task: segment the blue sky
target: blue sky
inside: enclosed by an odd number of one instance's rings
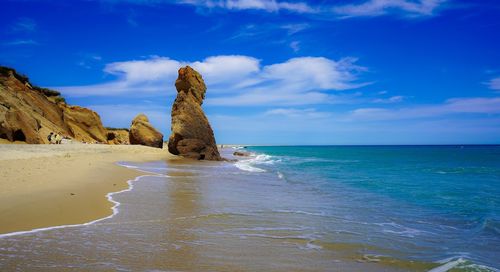
[[[496,1],[423,0],[282,1],[278,0],[127,0],[76,1],[36,0],[4,1],[0,13],[0,64],[12,67],[28,75],[35,84],[60,90],[70,103],[90,107],[100,114],[106,126],[127,127],[134,116],[143,111],[168,138],[170,127],[170,108],[176,93],[174,83],[178,68],[188,64],[201,72],[208,86],[207,98],[203,106],[214,129],[218,143],[277,144],[421,144],[500,143],[500,3]]]

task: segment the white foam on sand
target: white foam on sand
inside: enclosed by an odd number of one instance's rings
[[[236,162],[235,165],[238,168],[244,171],[251,172],[267,172],[267,171],[254,165],[271,165],[275,163],[281,161],[279,160],[275,160],[272,156],[264,154],[260,154],[260,155],[253,156],[247,159],[242,159]]]
[[[466,261],[462,258],[459,258],[455,260],[450,260],[442,265],[438,267],[432,269],[427,272],[445,272],[451,269],[464,262]]]
[[[2,234],[0,234],[0,239],[3,238],[21,235],[34,233],[51,230],[67,228],[87,226],[100,222],[104,220],[112,218],[119,213],[118,207],[122,204],[121,203],[113,199],[113,195],[118,194],[130,191],[134,188],[133,183],[145,177],[167,177],[169,176],[149,172],[139,169],[138,167],[126,165],[121,163],[115,163],[118,165],[129,168],[137,170],[143,172],[148,173],[148,175],[139,176],[132,180],[127,180],[128,188],[120,191],[108,193],[106,194],[106,198],[113,204],[112,209],[112,214],[108,216],[94,220],[89,222],[78,224],[59,225],[55,226],[40,228],[24,231],[20,231]]]
[[[240,169],[244,171],[251,172],[267,172],[263,169],[252,166],[249,160],[243,160],[235,163],[235,166]]]

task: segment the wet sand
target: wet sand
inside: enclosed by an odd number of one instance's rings
[[[113,199],[121,204],[117,216],[89,225],[57,229],[0,238],[0,270],[15,271],[66,271],[70,270],[85,271],[310,271],[426,271],[438,265],[434,264],[403,261],[366,253],[378,250],[364,245],[335,243],[324,239],[322,230],[330,219],[306,214],[285,212],[284,208],[296,200],[280,183],[271,183],[267,180],[256,180],[253,174],[243,174],[243,181],[235,177],[241,172],[227,163],[193,162],[188,165],[174,161],[160,161],[143,164],[128,164],[133,167],[137,166],[148,172],[132,183],[133,190],[113,195]],[[279,188],[286,190],[272,190]]]
[[[95,201],[104,200],[106,215],[110,214],[110,203],[102,196],[106,193],[126,188],[124,180],[139,176],[130,183],[133,189],[112,195],[112,199],[121,205],[115,215],[95,223],[1,237],[0,242],[0,271],[189,271],[428,271],[444,264],[435,262],[417,261],[389,248],[354,242],[342,242],[358,231],[353,223],[348,223],[348,228],[342,227],[343,220],[337,216],[321,213],[324,208],[331,206],[341,209],[342,205],[336,199],[307,188],[304,184],[284,181],[271,172],[254,172],[242,171],[229,162],[184,161],[167,156],[162,151],[131,147],[92,147],[88,150],[77,147],[71,153],[67,147],[53,147],[48,157],[36,146],[12,154],[16,160],[5,160],[0,156],[1,176],[6,168],[2,162],[9,162],[24,173],[42,173],[38,170],[24,171],[21,161],[30,166],[29,160],[37,159],[46,163],[56,159],[64,159],[63,165],[77,170],[67,171],[65,175],[101,180],[87,183],[82,188],[61,183],[51,199],[49,190],[36,192],[25,186],[39,202],[44,195],[46,205],[54,205],[54,198],[65,206],[81,194],[82,200],[76,209],[89,210]],[[45,210],[64,209],[31,204],[34,217]],[[51,225],[62,225],[53,220],[70,218],[72,214],[69,209],[66,214],[54,215]],[[84,195],[86,189],[96,192],[102,188],[100,196]],[[16,214],[13,221],[30,222],[30,218],[22,218]],[[28,178],[29,183],[42,187],[35,178]],[[120,167],[113,163],[117,158],[126,161]],[[86,172],[75,165],[91,164]],[[68,190],[78,190],[77,194],[68,196]],[[0,154],[5,154],[6,146],[0,146]],[[119,175],[122,183],[112,183]],[[0,220],[9,221],[3,212]],[[131,162],[150,159],[147,163]],[[2,196],[0,204],[8,203]],[[471,271],[465,268],[452,271]],[[33,152],[37,154],[36,158],[30,157]],[[141,173],[130,169],[141,169]],[[38,161],[38,166],[46,165]],[[82,212],[72,212],[80,216]]]
[[[176,159],[165,149],[160,149],[141,146],[121,146],[69,144],[67,145],[0,145],[0,234],[20,231],[24,231],[58,225],[67,225],[84,223],[111,215],[113,204],[106,197],[107,193],[125,190],[128,186],[127,181],[139,176],[141,172],[116,165],[117,161],[132,161],[141,162],[155,160]]]

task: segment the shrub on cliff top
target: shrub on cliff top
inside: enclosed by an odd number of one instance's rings
[[[51,89],[39,87],[37,86],[33,86],[32,88],[37,91],[43,94],[48,97],[56,96],[60,96],[62,94],[59,92]]]
[[[56,104],[61,103],[61,102],[66,103],[66,101],[64,97],[57,97],[56,96],[55,101]]]
[[[14,77],[23,83],[29,82],[29,78],[25,75],[17,73],[17,72],[15,69],[3,66],[0,66],[0,75],[5,76],[5,77],[9,76],[9,72],[12,72]]]
[[[119,128],[105,127],[106,130],[111,131],[122,130],[129,131],[129,128]]]

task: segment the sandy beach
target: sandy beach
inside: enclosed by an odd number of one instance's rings
[[[141,172],[116,165],[117,161],[129,161],[140,162],[158,160],[177,159],[166,150],[136,145],[92,145],[78,144],[56,145],[10,145],[0,144],[0,211],[0,234],[59,225],[80,224],[111,215],[113,204],[105,198],[106,193],[119,191],[127,188],[127,181],[139,176]]]

